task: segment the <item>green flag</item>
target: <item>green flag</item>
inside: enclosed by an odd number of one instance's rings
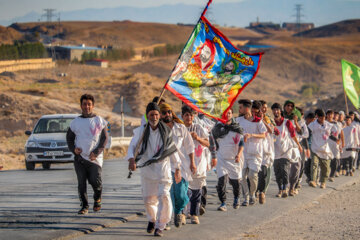
[[[360,109],[360,68],[357,66],[343,59],[342,60],[342,66],[343,84],[345,92],[348,97],[355,107],[356,109]]]

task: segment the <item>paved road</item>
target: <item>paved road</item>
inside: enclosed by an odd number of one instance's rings
[[[105,161],[103,173],[104,181],[103,210],[99,213],[90,213],[85,216],[78,216],[79,202],[77,194],[75,173],[71,164],[54,166],[52,170],[42,170],[28,171],[22,170],[0,172],[0,185],[1,189],[0,202],[0,239],[71,239],[75,238],[84,239],[152,239],[151,235],[146,234],[145,229],[148,220],[143,216],[144,210],[141,194],[139,174],[135,173],[131,179],[127,179],[127,163],[123,161]],[[359,172],[355,172],[355,177],[345,177],[337,178],[335,183],[329,183],[326,190],[312,188],[304,186],[301,194],[295,197],[286,199],[278,199],[274,197],[277,190],[273,179],[270,185],[266,205],[257,205],[233,210],[230,205],[232,201],[231,195],[229,191],[228,212],[219,212],[215,210],[219,204],[215,190],[216,180],[216,175],[211,171],[208,178],[209,192],[207,212],[200,220],[201,225],[193,225],[189,224],[179,229],[172,227],[171,231],[165,232],[167,239],[181,239],[184,235],[191,239],[243,239],[252,226],[258,226],[304,204],[310,203],[333,190],[353,182],[360,177]],[[89,190],[89,196],[92,197],[92,190]]]

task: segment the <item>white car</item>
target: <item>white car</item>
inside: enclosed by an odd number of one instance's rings
[[[35,170],[35,163],[42,163],[42,167],[45,169],[50,169],[51,164],[56,163],[67,163],[75,161],[73,153],[69,151],[66,139],[66,134],[72,120],[80,114],[55,114],[53,115],[45,115],[40,118],[36,124],[32,132],[27,130],[25,134],[30,136],[29,137],[25,145],[25,162],[27,170]]]

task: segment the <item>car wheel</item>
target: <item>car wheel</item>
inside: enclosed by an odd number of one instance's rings
[[[33,162],[29,162],[25,160],[26,168],[26,170],[34,170],[35,168],[35,163]]]
[[[42,163],[42,165],[43,169],[48,170],[50,169],[51,163],[46,162]]]

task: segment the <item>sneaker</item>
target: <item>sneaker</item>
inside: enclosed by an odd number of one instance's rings
[[[203,215],[204,215],[206,211],[205,208],[206,207],[200,206],[199,212],[201,217]]]
[[[192,216],[191,217],[191,223],[194,224],[200,224],[200,222],[198,216],[194,215]]]
[[[335,177],[339,177],[339,172],[337,170],[335,173]]]
[[[246,200],[240,205],[246,207],[249,205],[249,202]]]
[[[100,211],[101,209],[101,199],[98,200],[94,202],[93,211],[96,212]]]
[[[254,205],[256,202],[256,198],[250,198],[249,205]]]
[[[323,181],[320,185],[320,188],[325,189],[326,187],[325,181],[324,183]]]
[[[175,214],[174,219],[174,223],[175,227],[179,228],[180,226],[181,228],[181,222],[182,220],[181,217],[182,219],[181,215],[183,214]]]
[[[287,190],[283,190],[282,194],[282,198],[287,198],[288,196],[288,194]]]
[[[162,237],[163,235],[163,231],[159,229],[156,229],[154,233],[154,236]]]
[[[171,227],[169,222],[168,224],[166,224],[165,228],[163,229],[167,231],[171,230]]]
[[[353,172],[350,172],[350,176],[353,176]]]
[[[346,175],[344,176],[349,176],[350,174],[350,172],[346,172]]]
[[[301,189],[302,185],[299,183],[296,187],[296,189]]]
[[[235,199],[234,197],[233,207],[234,209],[238,209],[240,205],[239,200],[240,199],[236,197]]]
[[[225,203],[221,203],[221,204],[218,208],[217,210],[220,211],[227,211],[226,203],[224,202]]]
[[[282,190],[279,190],[278,194],[275,196],[279,198],[282,196]]]
[[[185,214],[181,214],[181,223],[182,225],[186,225],[186,218]]]
[[[332,177],[331,177],[327,180],[330,182],[334,182],[334,178]]]
[[[299,194],[299,193],[298,189],[295,189],[294,192],[295,195]]]
[[[79,215],[83,215],[88,214],[88,207],[82,207],[78,212]]]
[[[310,181],[309,184],[309,186],[316,188],[317,186],[317,185],[314,181]]]
[[[265,204],[266,200],[265,193],[261,192],[259,195],[259,203],[261,204]]]
[[[153,233],[153,232],[155,229],[155,223],[152,222],[148,222],[147,231],[149,233]]]
[[[289,196],[295,196],[294,190],[292,189],[290,189],[289,192]]]

